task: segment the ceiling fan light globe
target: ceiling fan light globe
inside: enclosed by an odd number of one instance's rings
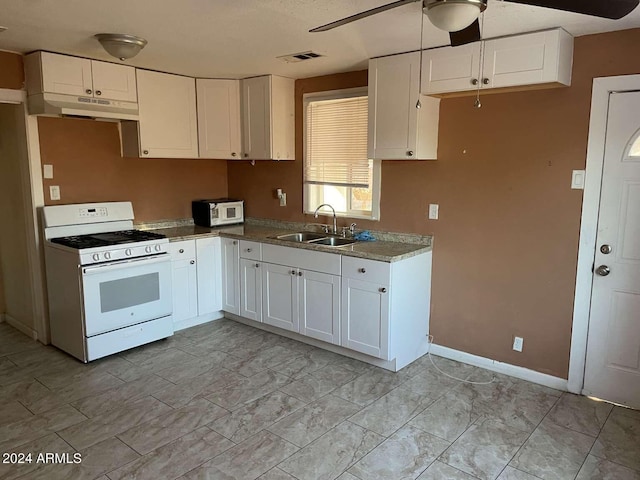
[[[114,57],[123,61],[137,55],[147,43],[145,39],[133,35],[121,34],[98,34],[94,36],[101,44],[105,51]]]
[[[428,0],[424,2],[423,11],[435,27],[448,32],[456,32],[462,30],[472,24],[486,7],[486,1],[460,0]]]

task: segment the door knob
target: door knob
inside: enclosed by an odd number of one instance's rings
[[[611,245],[605,244],[603,244],[600,248],[601,253],[605,254],[609,254],[612,252],[612,248]]]
[[[605,265],[600,265],[602,266],[597,267],[595,271],[597,275],[602,276],[606,276],[610,274],[610,272],[611,272],[609,267]]]

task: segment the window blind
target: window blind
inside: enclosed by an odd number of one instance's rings
[[[370,179],[369,161],[367,155],[367,133],[368,101],[366,96],[325,100],[309,101],[306,112],[306,150],[304,176],[304,181],[308,184],[342,186],[368,188]]]

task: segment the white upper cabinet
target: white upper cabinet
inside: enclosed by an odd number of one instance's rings
[[[169,158],[198,158],[198,136],[196,110],[196,98],[195,79],[187,77],[137,69],[137,79],[139,106],[139,122],[123,122],[123,147],[126,155],[138,155],[142,157]],[[138,148],[128,149],[125,144],[134,140],[137,132]],[[130,132],[133,127],[137,127],[136,131]]]
[[[240,109],[240,80],[213,79],[196,79],[197,98],[198,132],[200,158],[225,159],[241,159],[241,132]]]
[[[268,75],[241,80],[242,93],[241,98],[242,117],[243,159],[258,160],[268,159],[281,160],[295,160],[294,91],[294,80],[278,76]]]
[[[135,102],[137,98],[136,87],[136,75],[134,67],[45,52],[36,52],[25,57],[25,66],[27,82],[27,88],[29,95],[46,92],[108,99],[113,100]]]
[[[419,95],[419,52],[410,53],[379,58],[370,60],[369,65],[368,156],[374,159],[435,159],[437,155],[438,125],[439,117],[439,99]],[[422,105],[421,109],[415,108],[419,97]]]
[[[445,47],[423,51],[423,75],[421,93],[430,95],[474,91],[480,83],[480,89],[505,88],[544,84],[555,85],[570,85],[573,53],[573,37],[561,28],[552,30],[487,40],[483,42],[482,65],[480,61],[480,42],[457,47]]]

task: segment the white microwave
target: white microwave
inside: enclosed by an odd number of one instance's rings
[[[216,199],[204,199],[192,201],[192,213],[195,225],[210,227],[224,225],[243,223],[244,219],[243,205],[245,201],[241,200],[226,198],[220,198]]]

